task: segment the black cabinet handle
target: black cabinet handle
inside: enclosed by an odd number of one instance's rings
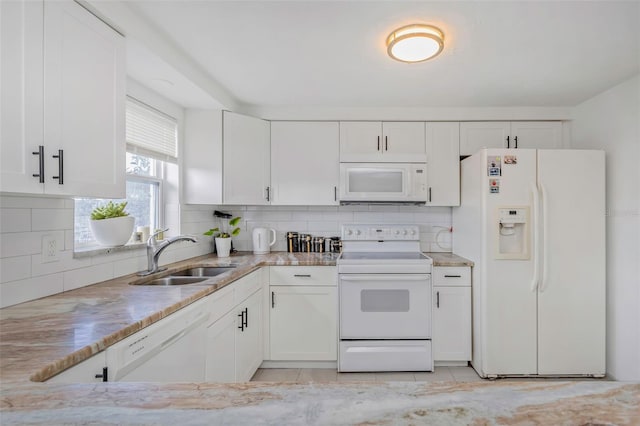
[[[516,135],[514,138],[515,147],[517,150],[518,146],[518,138]]]
[[[38,151],[36,152],[32,152],[33,155],[38,155],[39,157],[38,161],[39,165],[39,172],[40,173],[36,174],[31,175],[34,177],[38,177],[39,179],[39,183],[44,183],[45,181],[44,164],[44,146],[40,145],[38,147]]]
[[[377,139],[377,150],[380,151],[380,136],[378,136]]]
[[[337,186],[334,186],[334,201],[337,201]]]
[[[102,374],[97,374],[96,373],[95,378],[102,378],[103,383],[108,381],[108,367],[103,367]]]
[[[385,136],[385,151],[388,151],[388,136]]]
[[[294,274],[294,277],[304,277],[309,278],[312,276],[309,274]]]
[[[275,306],[275,292],[272,291],[271,294],[271,300],[272,308],[276,307]]]
[[[506,139],[507,144],[507,148],[510,148],[510,136],[507,136]]]
[[[58,176],[53,176],[53,179],[58,179],[58,184],[62,185],[64,183],[63,174],[63,150],[59,149],[58,151],[58,155],[54,155],[51,157],[59,159],[58,160]]]
[[[444,275],[445,278],[461,278],[461,275]]]
[[[430,186],[428,189],[428,201],[431,202],[432,200],[432,189]]]
[[[244,309],[244,323],[243,323],[245,328],[248,328],[248,307]]]
[[[436,294],[437,298],[436,296],[437,301],[436,299],[436,305],[438,309],[440,304],[439,299],[439,290]]]
[[[242,331],[244,331],[245,324],[244,319],[244,311],[240,311],[242,312],[239,314],[238,313],[238,317],[240,317],[240,325],[237,327]]]

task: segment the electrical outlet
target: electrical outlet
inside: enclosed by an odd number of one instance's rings
[[[50,235],[46,235],[42,237],[42,252],[41,250],[42,258],[42,262],[45,263],[51,262],[55,262],[59,260],[58,255],[58,251],[57,242],[56,238]]]

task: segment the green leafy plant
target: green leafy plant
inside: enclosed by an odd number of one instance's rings
[[[91,213],[91,220],[99,220],[113,218],[128,216],[130,214],[124,211],[124,210],[128,202],[125,201],[121,203],[115,203],[110,201],[105,205],[99,206],[93,209]]]
[[[205,232],[204,231],[204,235],[209,236],[220,238],[230,238],[231,236],[235,236],[239,235],[241,231],[239,227],[237,226],[241,219],[241,217],[236,217],[229,220],[228,225],[234,228],[230,231],[232,232],[221,231],[219,227],[213,228]]]

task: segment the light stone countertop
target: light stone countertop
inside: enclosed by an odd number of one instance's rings
[[[125,383],[57,384],[40,382],[104,349],[127,336],[263,266],[278,265],[335,265],[337,256],[330,254],[272,253],[268,255],[239,254],[223,260],[209,255],[171,264],[168,272],[197,265],[237,264],[237,269],[212,279],[210,285],[194,284],[183,286],[165,287],[128,285],[139,277],[130,275],[0,310],[0,424],[274,424],[448,424],[640,424],[640,384],[604,381],[558,382],[540,380],[461,383],[440,382],[424,383],[315,383],[305,384],[257,382],[238,384],[183,383]],[[429,253],[436,266],[461,266],[463,259]]]

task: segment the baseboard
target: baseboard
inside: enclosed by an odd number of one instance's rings
[[[317,369],[337,369],[337,361],[263,361],[260,367],[265,369],[288,368],[294,368]]]
[[[447,366],[451,367],[455,366],[460,367],[465,367],[469,366],[469,362],[467,361],[434,361],[434,366]]]

